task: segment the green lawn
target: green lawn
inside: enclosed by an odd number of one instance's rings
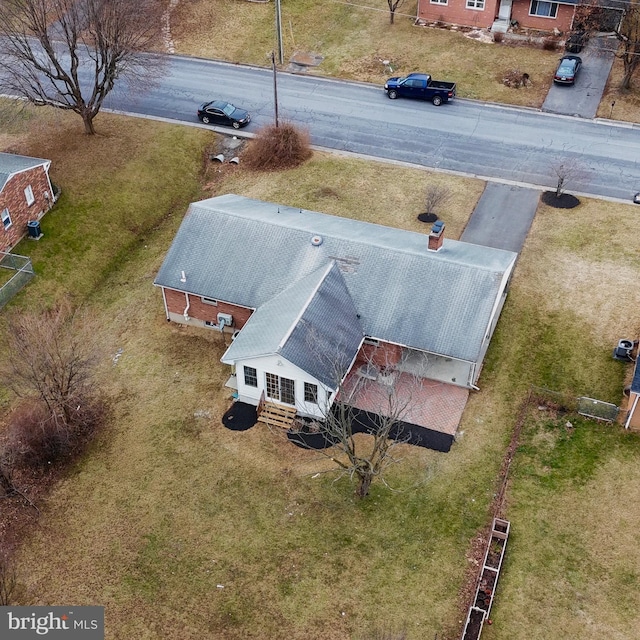
[[[640,272],[640,239],[625,233],[637,215],[634,207],[587,201],[568,213],[542,207],[518,264],[511,291],[479,384],[465,412],[458,442],[448,455],[403,445],[402,461],[388,476],[393,490],[375,484],[370,498],[358,503],[347,480],[335,482],[324,459],[290,445],[279,432],[259,426],[246,432],[229,432],[219,422],[231,399],[223,385],[229,372],[218,361],[225,347],[220,335],[181,328],[165,321],[161,296],[151,284],[190,199],[230,192],[413,228],[427,183],[442,180],[456,194],[443,216],[451,236],[458,236],[483,187],[475,181],[318,154],[303,168],[277,174],[248,174],[241,167],[202,171],[204,150],[214,142],[209,131],[100,116],[96,141],[81,135],[76,119],[52,115],[23,136],[21,152],[52,158],[52,176],[65,194],[59,205],[43,219],[44,240],[17,248],[33,257],[38,276],[13,304],[27,307],[68,295],[89,307],[97,318],[100,347],[106,352],[99,383],[112,400],[114,417],[89,454],[69,472],[42,508],[42,516],[18,557],[24,603],[105,604],[108,639],[169,638],[368,640],[378,631],[407,632],[409,639],[457,639],[461,629],[460,591],[472,568],[471,544],[488,519],[502,457],[521,402],[532,384],[618,402],[626,368],[611,359],[612,340],[632,335],[640,294],[634,286]],[[566,419],[533,412],[516,457],[507,510],[513,533],[487,639],[571,637],[627,637],[638,620],[638,439],[616,427],[576,421],[573,431],[565,431]],[[543,592],[545,608],[530,610],[530,597]],[[615,233],[603,234],[601,220],[615,221]],[[603,590],[586,588],[604,578]],[[624,286],[624,302],[614,291]],[[626,595],[613,598],[626,585]]]

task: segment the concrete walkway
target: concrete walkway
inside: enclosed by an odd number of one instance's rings
[[[535,215],[541,191],[534,189],[497,183],[487,183],[484,191],[460,239],[470,243],[513,251],[519,253],[522,248]]]
[[[618,41],[614,37],[606,36],[600,36],[591,38],[580,54],[583,63],[573,86],[559,86],[553,83],[542,106],[543,111],[586,118],[594,118],[603,95],[604,91],[614,59]]]

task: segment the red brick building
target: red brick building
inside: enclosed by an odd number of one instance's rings
[[[37,221],[52,207],[55,198],[49,175],[50,161],[5,153],[0,153],[0,251],[8,252],[27,234],[29,221]]]
[[[439,21],[445,23],[487,29],[494,31],[505,32],[517,22],[519,27],[549,32],[556,30],[565,33],[572,28],[577,0],[548,1],[544,0],[418,0],[417,18],[426,22]]]

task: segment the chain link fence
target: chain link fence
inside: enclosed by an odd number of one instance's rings
[[[0,289],[0,310],[25,286],[33,279],[34,275],[31,259],[27,257],[4,252],[0,252],[0,270],[7,270],[13,273],[5,284]]]
[[[568,394],[555,391],[546,388],[531,386],[531,401],[543,405],[553,408],[562,413],[576,413],[585,417],[610,422],[615,422],[620,414],[620,408],[614,404],[587,397],[575,397]]]

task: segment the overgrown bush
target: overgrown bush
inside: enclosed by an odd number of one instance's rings
[[[10,470],[43,469],[64,459],[70,459],[83,450],[104,420],[105,406],[100,400],[86,397],[76,399],[77,405],[71,413],[71,418],[68,422],[59,420],[49,412],[45,404],[35,399],[22,403],[12,414],[2,447],[2,457]]]
[[[7,331],[7,356],[0,366],[0,380],[22,400],[11,415],[8,427],[0,444],[0,461],[4,470],[0,480],[6,490],[10,489],[14,472],[26,469],[43,468],[64,457],[71,457],[85,445],[104,420],[105,406],[94,382],[94,371],[99,359],[99,347],[95,338],[97,333],[89,316],[73,311],[68,304],[49,310],[16,312],[9,316]]]
[[[272,171],[291,168],[298,166],[310,158],[312,154],[308,132],[302,130],[289,123],[284,123],[279,126],[271,125],[260,130],[255,139],[251,141],[243,156],[243,160],[250,169],[262,171]]]

